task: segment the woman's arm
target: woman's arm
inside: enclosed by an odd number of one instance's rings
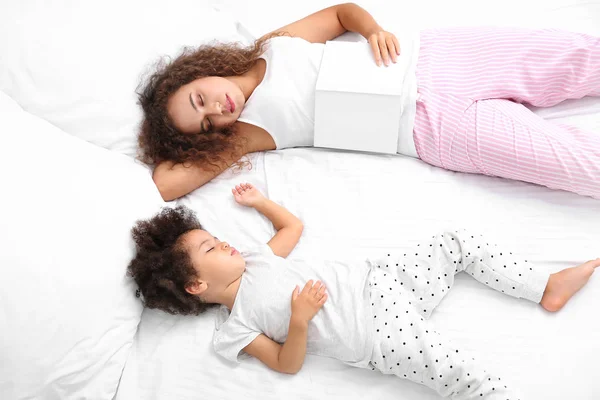
[[[223,171],[226,167],[213,170],[206,170],[195,164],[187,166],[179,163],[174,163],[169,161],[165,161],[157,165],[153,173],[153,179],[164,201],[169,201],[174,200],[189,193],[205,184]]]
[[[335,38],[348,31],[359,33],[368,40],[372,48],[376,63],[380,66],[382,60],[387,66],[390,61],[396,62],[400,49],[397,38],[392,34],[384,30],[366,10],[353,3],[344,3],[324,9],[274,31],[269,34],[287,33],[295,37],[299,37],[313,43],[324,43]]]
[[[202,186],[217,176],[236,162],[245,155],[252,152],[271,150],[276,148],[275,143],[269,133],[261,128],[240,122],[236,124],[237,134],[246,141],[243,151],[227,154],[222,157],[224,162],[216,168],[215,167],[207,168],[197,164],[184,165],[180,163],[165,161],[157,165],[153,173],[153,179],[161,195],[165,201],[170,201],[185,195]]]
[[[287,25],[269,34],[286,32],[295,37],[300,37],[310,42],[317,43],[324,43],[328,40],[334,39],[347,31],[356,32],[367,38],[373,33],[383,30],[368,12],[359,6],[353,3],[345,3],[326,8],[310,15],[302,19]]]

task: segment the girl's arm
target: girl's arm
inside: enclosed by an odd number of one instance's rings
[[[254,208],[268,218],[273,224],[277,232],[269,242],[267,243],[272,250],[274,254],[284,258],[288,256],[293,250],[297,244],[303,232],[303,224],[299,219],[286,209],[278,204],[270,200],[265,198],[264,201],[258,203]]]
[[[287,339],[282,345],[261,334],[243,349],[246,353],[258,359],[273,370],[284,373],[295,374],[301,369],[306,353],[308,324],[321,308],[327,299],[326,288],[319,280],[315,283],[310,279],[301,292],[297,286],[292,295],[292,308]]]
[[[236,186],[232,191],[235,199],[239,204],[254,208],[270,220],[277,232],[268,243],[274,254],[284,258],[288,256],[295,247],[301,237],[303,230],[303,225],[300,220],[286,209],[278,204],[266,198],[255,188],[251,184],[245,183]]]
[[[244,349],[246,353],[258,359],[264,364],[270,368],[278,372],[290,374],[296,374],[302,367],[306,352],[306,348],[308,324],[295,324],[291,319],[290,322],[288,336],[284,344],[282,345],[261,334]]]

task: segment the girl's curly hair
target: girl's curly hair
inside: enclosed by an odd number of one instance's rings
[[[185,234],[190,231],[202,228],[195,215],[190,209],[182,206],[174,208],[166,208],[149,220],[138,221],[132,229],[132,235],[136,245],[136,256],[130,263],[128,267],[128,275],[134,278],[141,292],[145,306],[160,309],[171,314],[194,315],[200,314],[213,304],[204,303],[199,297],[188,293],[185,288],[197,275],[190,258],[180,239]]]
[[[236,135],[232,126],[216,131],[199,134],[183,134],[176,129],[167,111],[167,101],[181,87],[199,78],[213,76],[224,77],[242,75],[252,68],[263,52],[266,41],[275,35],[270,35],[257,40],[253,45],[244,46],[239,43],[214,43],[202,45],[197,48],[185,48],[181,54],[171,62],[160,60],[156,66],[156,71],[140,84],[143,88],[137,92],[144,115],[138,139],[141,160],[147,164],[154,165],[166,160],[178,163],[200,163],[204,166],[220,167],[224,164],[223,154],[243,154],[244,141]]]

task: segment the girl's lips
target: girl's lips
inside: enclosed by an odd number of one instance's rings
[[[228,104],[229,107],[228,108],[231,114],[232,113],[235,111],[235,104],[231,98],[226,94],[226,97]]]
[[[232,256],[240,253],[234,248],[232,248],[231,256],[232,254]]]

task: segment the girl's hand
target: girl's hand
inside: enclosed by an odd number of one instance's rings
[[[370,43],[375,59],[377,65],[380,66],[382,61],[388,66],[391,59],[395,64],[397,60],[397,57],[400,53],[400,46],[398,41],[394,34],[383,30],[370,34],[367,41]]]
[[[243,183],[236,186],[232,191],[236,202],[241,205],[249,207],[253,207],[265,198],[260,192],[260,191],[248,183]]]
[[[313,284],[313,280],[309,280],[301,292],[298,286],[293,290],[291,305],[292,308],[291,319],[300,323],[308,323],[316,314],[321,308],[327,299],[326,289],[324,285],[319,281]]]

